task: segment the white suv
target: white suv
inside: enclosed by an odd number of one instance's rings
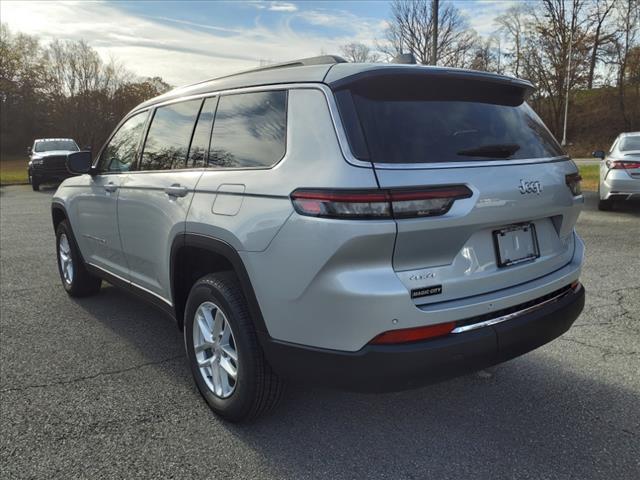
[[[213,411],[232,421],[252,418],[273,406],[282,394],[285,378],[354,390],[385,391],[409,388],[479,369],[523,354],[563,334],[582,311],[585,292],[578,280],[583,258],[583,244],[573,229],[584,201],[577,169],[525,100],[533,88],[529,82],[487,73],[410,65],[351,64],[330,56],[292,62],[180,88],[139,105],[124,118],[93,163],[88,151],[68,155],[69,170],[85,174],[66,180],[55,194],[52,205],[60,273],[65,290],[72,296],[97,293],[102,280],[132,290],[173,315],[184,332],[185,348],[197,385]]]

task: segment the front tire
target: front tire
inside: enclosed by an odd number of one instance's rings
[[[199,390],[211,409],[220,416],[232,422],[250,421],[274,408],[282,397],[284,384],[268,363],[259,344],[253,322],[239,282],[233,273],[225,272],[205,276],[198,280],[191,289],[185,309],[184,334],[185,346],[192,373]]]
[[[33,191],[39,191],[40,187],[40,181],[36,177],[30,176],[29,179],[29,181],[32,187]]]
[[[98,292],[101,286],[101,279],[93,275],[87,271],[72,233],[67,220],[63,220],[58,226],[56,230],[56,245],[58,269],[63,286],[66,292],[73,297],[82,297],[92,295]]]

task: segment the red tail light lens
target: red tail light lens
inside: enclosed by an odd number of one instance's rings
[[[575,173],[566,175],[566,183],[574,197],[582,194],[581,187],[581,182],[582,178],[579,173]]]
[[[608,161],[607,164],[608,168],[613,169],[640,169],[640,162],[622,161]]]
[[[450,333],[455,327],[455,322],[450,322],[431,326],[394,330],[385,332],[375,337],[370,343],[371,344],[379,345],[388,344],[397,344],[413,342],[429,339],[446,335]]]
[[[443,215],[448,212],[455,200],[472,197],[471,189],[463,185],[431,187],[416,189],[380,190],[296,190],[291,196],[294,207],[299,214],[309,216],[328,218],[353,219],[375,219],[408,218]]]
[[[298,213],[302,215],[327,218],[362,219],[391,218],[390,205],[385,191],[355,191],[299,190],[294,192],[291,196],[294,207]]]

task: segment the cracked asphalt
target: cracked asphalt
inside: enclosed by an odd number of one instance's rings
[[[49,209],[51,189],[36,194],[27,186],[0,188],[0,478],[15,478],[293,478],[570,479],[640,479],[640,210],[637,205],[618,212],[597,212],[592,193],[577,226],[588,247],[582,280],[587,290],[587,304],[581,317],[566,335],[540,349],[489,370],[413,391],[381,395],[362,395],[298,386],[291,387],[277,412],[255,424],[240,426],[223,423],[210,412],[193,384],[183,353],[182,337],[169,318],[135,298],[106,285],[98,296],[81,300],[69,299],[59,284]]]

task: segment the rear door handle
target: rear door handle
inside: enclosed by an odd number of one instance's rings
[[[169,196],[174,197],[183,197],[187,195],[188,191],[187,187],[181,186],[179,184],[175,184],[170,186],[165,189],[165,193]]]
[[[110,181],[108,184],[104,185],[104,189],[108,192],[115,192],[119,186]]]

